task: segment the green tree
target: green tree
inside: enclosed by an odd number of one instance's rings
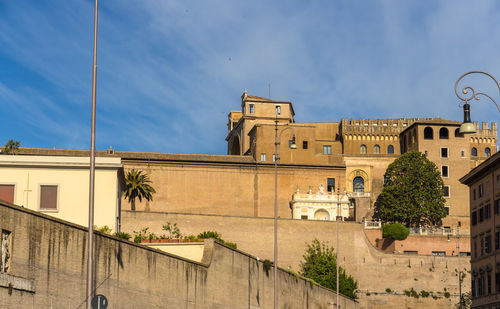
[[[15,154],[18,150],[20,146],[20,142],[19,141],[15,141],[12,139],[10,139],[5,145],[3,151],[3,153],[7,155],[11,154]]]
[[[325,287],[336,291],[336,260],[337,256],[334,251],[334,248],[329,246],[324,242],[314,239],[311,244],[307,244],[307,248],[303,257],[305,261],[300,264],[300,275],[310,279]],[[348,276],[343,268],[339,266],[339,284],[340,288],[339,292],[351,298],[357,298],[356,292],[357,286],[357,282],[352,276]]]
[[[446,217],[444,194],[444,184],[439,171],[434,163],[427,159],[425,155],[417,151],[411,151],[404,154],[388,166],[384,177],[385,181],[382,193],[378,197],[375,210],[375,216],[385,222],[397,222],[402,223],[408,226],[415,226],[436,225],[440,224],[442,218]]]
[[[409,234],[409,231],[403,224],[399,223],[393,223],[391,224],[385,224],[382,226],[383,236],[385,238],[390,238],[394,240],[403,240],[407,238]]]
[[[152,183],[151,182],[147,174],[142,174],[142,171],[131,169],[127,174],[125,178],[125,189],[123,195],[128,199],[131,204],[131,208],[134,212],[136,210],[135,205],[135,199],[138,198],[141,202],[143,198],[150,202],[153,198],[153,194],[156,193],[155,189],[148,183]]]

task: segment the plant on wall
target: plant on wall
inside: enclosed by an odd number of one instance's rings
[[[127,174],[125,178],[125,189],[123,195],[128,199],[131,204],[131,210],[134,211],[136,210],[135,203],[137,197],[141,202],[143,198],[150,202],[153,198],[153,194],[157,192],[155,190],[150,184],[151,182],[148,175],[132,168]]]
[[[321,242],[317,239],[314,239],[311,244],[307,244],[307,248],[303,256],[305,261],[300,264],[300,275],[311,279],[321,285],[332,290],[336,290],[336,277],[337,256],[333,247],[329,247],[325,242]],[[346,274],[345,270],[341,267],[339,267],[339,292],[351,298],[357,298],[357,281],[351,276]]]
[[[10,139],[5,145],[3,151],[4,154],[9,155],[15,154],[19,149],[20,145],[20,143],[19,141],[15,141],[12,139]]]

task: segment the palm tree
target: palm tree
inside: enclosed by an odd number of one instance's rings
[[[138,197],[141,202],[143,197],[148,201],[152,201],[152,195],[156,192],[154,188],[147,183],[151,183],[148,174],[142,174],[142,171],[131,169],[127,174],[125,178],[125,189],[123,195],[128,199],[131,204],[131,210],[135,212],[135,199]]]

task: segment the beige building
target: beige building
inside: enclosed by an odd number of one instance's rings
[[[275,136],[278,136],[280,165],[294,164],[302,166],[313,165],[329,166],[334,165],[345,165],[345,173],[341,178],[327,179],[325,186],[329,190],[346,190],[356,208],[356,220],[371,217],[376,199],[382,190],[384,175],[388,165],[405,152],[415,150],[426,153],[429,159],[441,170],[445,187],[448,216],[443,221],[444,227],[450,227],[468,229],[469,223],[468,215],[469,209],[466,187],[457,180],[472,168],[492,154],[496,152],[497,132],[496,123],[492,123],[490,128],[487,123],[482,123],[481,129],[476,122],[477,133],[466,137],[458,134],[459,122],[436,118],[366,119],[342,119],[338,122],[324,123],[295,123],[292,103],[285,101],[277,101],[249,95],[245,91],[241,98],[241,112],[230,112],[228,126],[228,154],[236,155],[241,154],[250,155],[259,163],[274,162]],[[295,150],[289,147],[293,142],[298,146]]]
[[[484,162],[473,169],[459,181],[470,187],[469,193],[471,226],[471,248],[472,252],[471,256],[472,292],[472,308],[500,308],[500,153],[496,153]]]
[[[0,156],[0,199],[33,210],[48,214],[52,216],[88,227],[89,191],[89,158],[68,156],[1,155]],[[106,225],[116,231],[118,227],[121,199],[121,193],[123,185],[123,173],[121,159],[117,157],[97,157],[95,175],[95,213],[94,220],[96,225],[100,227]]]

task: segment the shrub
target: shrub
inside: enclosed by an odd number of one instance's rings
[[[93,226],[95,227],[93,228],[100,232],[111,235],[112,229],[110,228],[106,225],[102,227]]]
[[[144,240],[148,239],[148,232],[147,232],[149,228],[146,227],[137,232],[138,231],[133,231],[134,235],[134,242],[137,243],[141,243],[143,239]]]
[[[130,240],[131,236],[131,235],[125,232],[118,232],[113,235],[115,236],[122,239],[129,240]]]
[[[385,289],[386,293],[390,293],[393,291],[389,288],[387,288]]]
[[[409,231],[403,224],[399,223],[394,223],[390,224],[384,224],[382,227],[383,233],[383,237],[386,238],[390,238],[396,240],[402,240],[406,239],[409,234]]]
[[[222,235],[214,231],[205,231],[197,235],[198,238],[207,239],[212,238],[234,249],[238,248],[237,247],[237,244],[235,243],[225,241],[222,239]]]

